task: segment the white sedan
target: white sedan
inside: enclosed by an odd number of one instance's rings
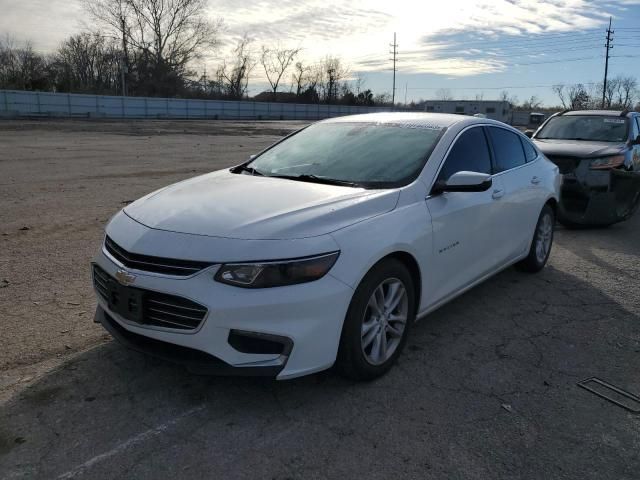
[[[560,181],[558,170],[524,135],[507,125],[487,119],[451,115],[390,113],[353,116],[320,121],[289,136],[237,167],[200,176],[158,190],[125,207],[108,223],[104,242],[91,268],[98,301],[96,318],[113,336],[132,348],[185,364],[190,370],[201,373],[271,375],[281,379],[299,377],[337,365],[344,374],[357,379],[372,379],[386,372],[400,354],[415,321],[511,264],[535,273],[545,266],[551,249]]]

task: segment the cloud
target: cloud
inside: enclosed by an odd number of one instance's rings
[[[341,56],[356,70],[365,72],[388,70],[390,66],[388,51],[393,32],[398,32],[400,58],[399,69],[406,73],[436,73],[451,76],[463,76],[503,71],[508,63],[505,58],[500,58],[501,46],[495,45],[487,51],[483,48],[474,52],[467,51],[469,47],[483,47],[486,40],[503,41],[505,47],[509,47],[509,42],[523,38],[533,39],[552,34],[575,33],[603,26],[611,15],[630,5],[640,4],[640,0],[611,0],[605,3],[596,0],[458,0],[449,2],[356,0],[347,3],[340,0],[307,1],[273,0],[246,1],[231,8],[237,2],[226,0],[218,3],[231,33],[238,35],[246,30],[261,43],[277,42],[303,47],[305,57],[318,59],[327,54]]]
[[[502,71],[509,65],[507,56],[515,54],[510,45],[520,39],[550,38],[553,34],[582,32],[605,25],[609,15],[628,15],[624,10],[640,4],[640,0],[482,0],[429,1],[401,0],[349,0],[210,0],[209,13],[212,18],[223,18],[227,27],[223,37],[223,51],[209,57],[212,64],[226,54],[236,38],[247,32],[255,41],[255,47],[277,44],[303,48],[303,56],[310,61],[316,61],[328,54],[341,57],[351,66],[352,71],[381,71],[390,69],[389,51],[394,31],[398,34],[400,71],[407,73],[429,72],[450,76],[463,76]],[[37,48],[53,50],[63,38],[76,31],[85,19],[79,0],[0,0],[0,33],[12,33],[21,39],[31,38]],[[531,57],[541,53],[533,51]]]

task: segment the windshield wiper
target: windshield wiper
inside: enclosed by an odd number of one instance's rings
[[[252,175],[263,176],[265,175],[261,172],[252,167],[242,164],[244,165],[239,165],[230,169],[231,172],[234,173],[246,172],[251,174]]]
[[[350,181],[336,179],[325,177],[318,176],[311,174],[303,174],[299,175],[269,175],[270,177],[301,181],[313,183],[317,183],[340,186],[359,187],[360,184]]]

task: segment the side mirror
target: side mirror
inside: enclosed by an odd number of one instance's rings
[[[492,179],[491,175],[484,173],[465,171],[461,171],[454,174],[446,181],[437,181],[432,190],[432,194],[437,194],[445,192],[484,192],[491,188],[492,184]]]
[[[631,145],[640,145],[640,135],[638,135],[638,137],[634,140],[632,140]]]
[[[527,130],[523,133],[529,138],[533,138],[532,137],[535,132],[534,130]]]

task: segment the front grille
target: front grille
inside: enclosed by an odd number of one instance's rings
[[[561,174],[566,174],[574,172],[582,159],[574,157],[558,156],[547,156],[552,162],[558,166]]]
[[[109,254],[125,266],[134,269],[156,273],[160,273],[178,276],[188,276],[196,273],[214,264],[213,263],[165,258],[138,254],[128,252],[114,242],[113,240],[106,236],[105,241],[105,247]]]
[[[198,328],[207,314],[207,308],[186,298],[133,287],[127,287],[120,284],[99,267],[94,264],[93,271],[94,286],[97,292],[109,305],[109,309],[128,320],[145,325],[150,325],[183,330],[192,330]]]

